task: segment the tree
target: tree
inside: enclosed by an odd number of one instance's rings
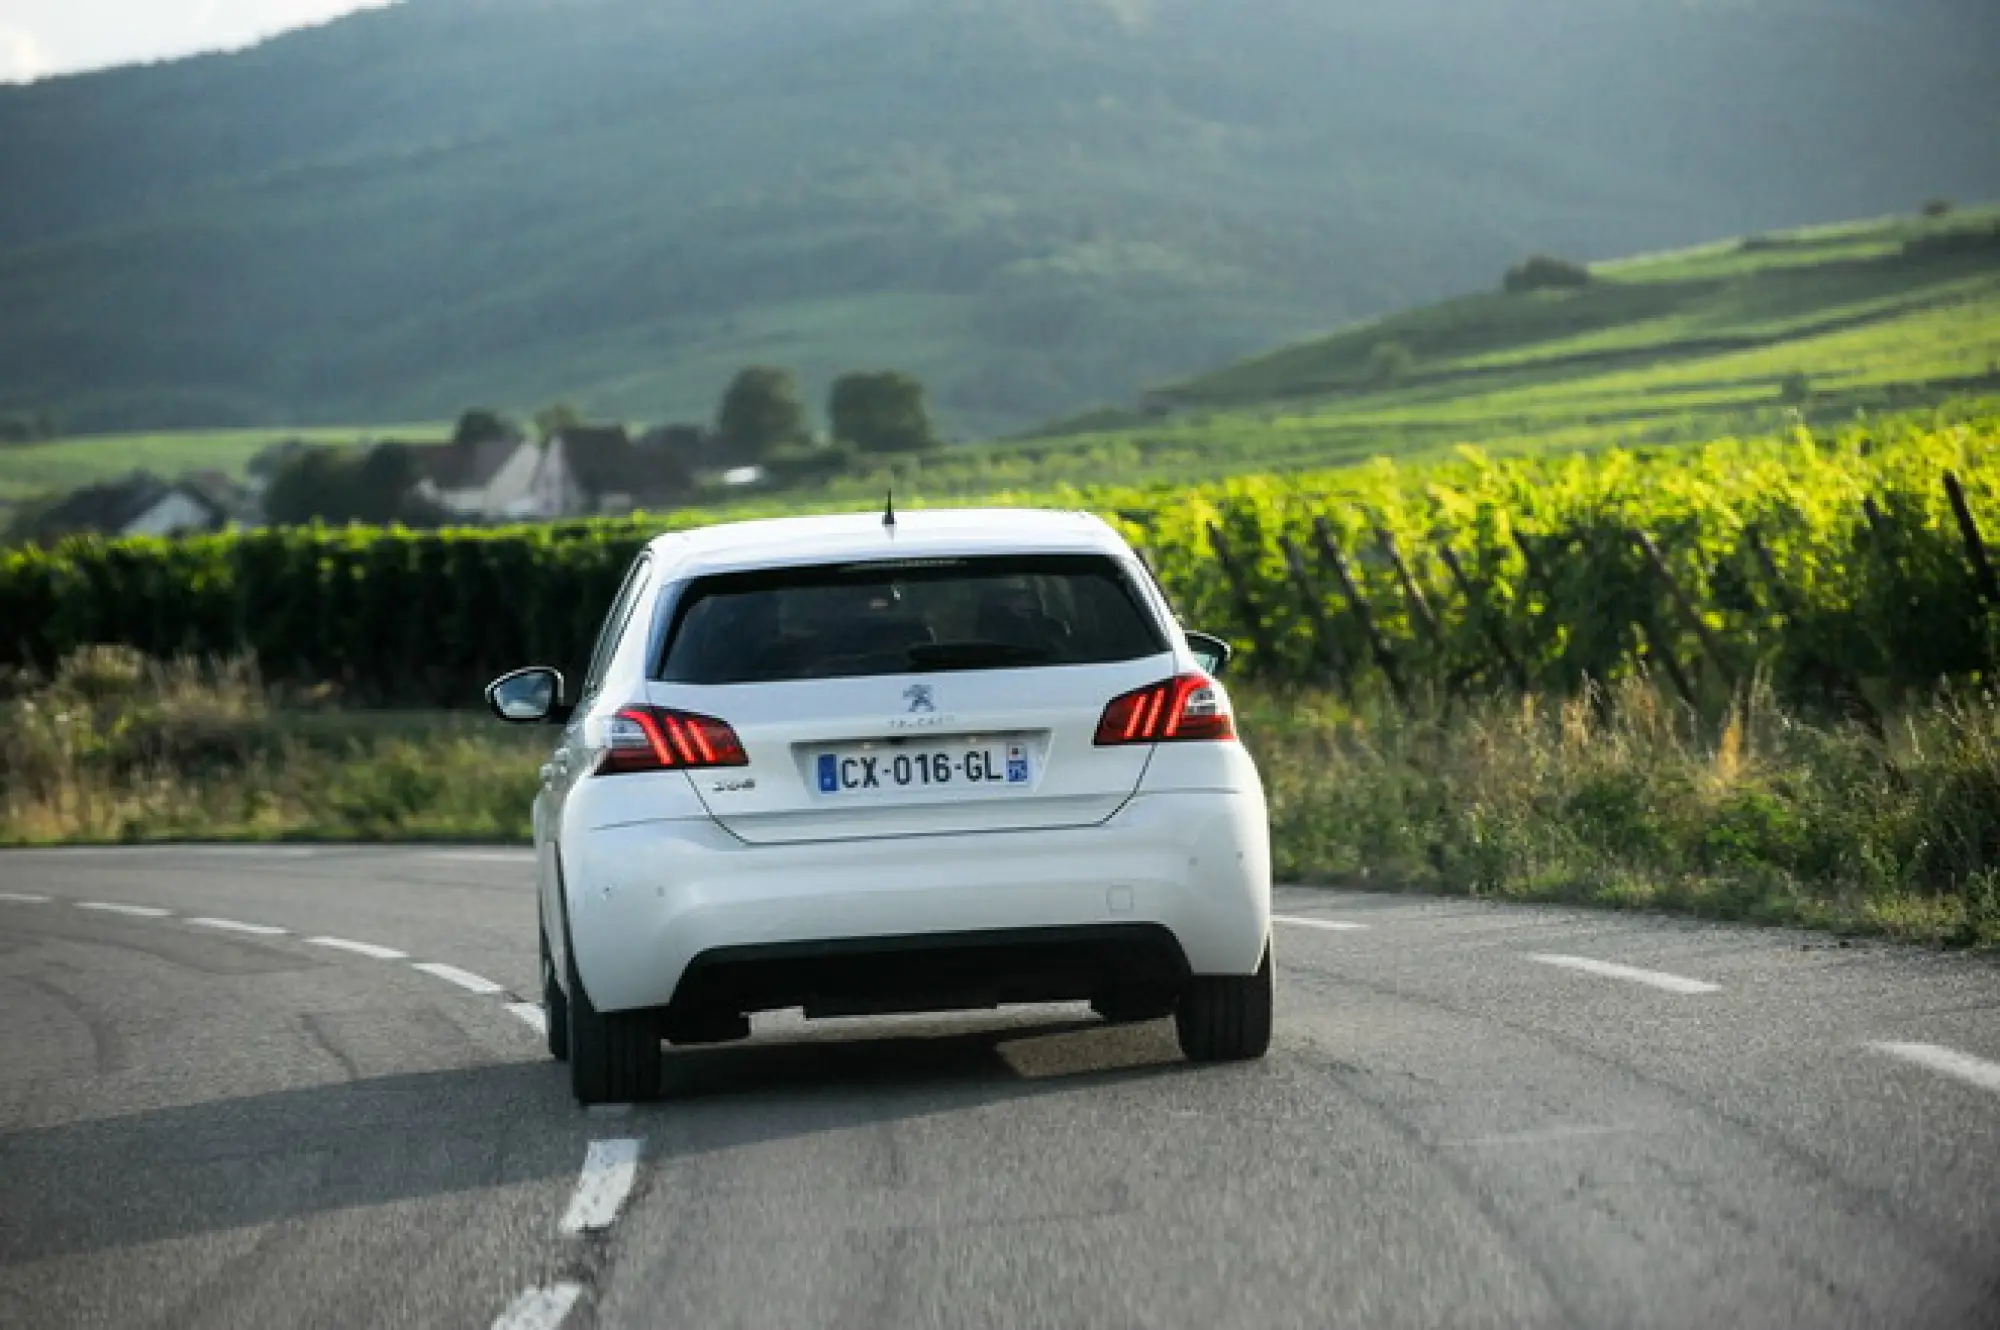
[[[838,442],[850,443],[867,453],[900,453],[921,451],[935,445],[937,441],[929,416],[922,384],[912,376],[895,370],[876,373],[849,373],[835,380],[829,395],[828,412],[832,437]]]
[[[464,412],[458,420],[452,440],[455,445],[469,446],[495,439],[511,439],[516,437],[516,430],[513,424],[497,412],[486,408],[472,408]]]
[[[580,411],[569,403],[559,402],[548,405],[536,412],[534,418],[538,437],[544,444],[561,431],[583,424],[583,417]]]
[[[352,522],[375,524],[401,522],[410,525],[434,525],[443,515],[414,491],[418,477],[415,455],[406,444],[385,443],[360,453],[352,449],[313,447],[297,453],[279,466],[264,494],[264,516],[274,525],[302,525],[316,520],[337,524]]]
[[[35,410],[0,415],[0,444],[28,443],[55,438],[60,433],[61,421],[57,414],[48,410]]]
[[[781,449],[807,441],[810,433],[796,376],[791,370],[772,366],[751,366],[740,371],[729,385],[718,410],[717,429],[727,451],[744,460],[762,460]]]
[[[1950,200],[1942,198],[1933,198],[1922,204],[1921,215],[1927,218],[1940,218],[1950,215],[1954,210],[1954,205]]]
[[[1593,279],[1587,266],[1556,257],[1535,254],[1507,272],[1503,284],[1503,291],[1514,293],[1550,289],[1577,289],[1590,285]]]
[[[1407,345],[1399,341],[1391,340],[1376,344],[1370,351],[1365,368],[1365,380],[1373,386],[1391,386],[1403,380],[1415,368],[1415,356]]]

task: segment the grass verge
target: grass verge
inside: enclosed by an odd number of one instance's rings
[[[1726,919],[1805,926],[1955,945],[2000,947],[2000,708],[1989,699],[1944,697],[1899,716],[1880,738],[1857,724],[1814,721],[1784,712],[1760,691],[1742,700],[1718,723],[1704,722],[1637,679],[1607,693],[1560,701],[1525,698],[1487,701],[1453,715],[1410,720],[1384,708],[1353,712],[1317,695],[1251,698],[1242,725],[1267,780],[1278,878],[1625,908],[1656,908]]]
[[[1880,737],[1851,724],[1807,721],[1754,691],[1718,722],[1703,722],[1636,680],[1608,693],[1564,701],[1512,698],[1414,720],[1382,707],[1348,708],[1321,694],[1242,691],[1242,728],[1266,775],[1279,879],[1627,908],[1654,908],[2000,949],[2000,706],[1980,698],[1944,698],[1904,714]],[[0,843],[41,844],[208,840],[524,841],[547,733],[507,729],[477,716],[343,712],[321,697],[268,690],[246,665],[149,662],[123,649],[97,648],[73,655],[51,679],[12,679],[0,700]]]
[[[393,840],[526,841],[547,738],[458,713],[344,713],[319,696],[287,694],[264,686],[252,668],[242,663],[151,662],[123,648],[98,647],[71,655],[51,679],[16,678],[0,700],[0,843],[31,845],[179,840]]]

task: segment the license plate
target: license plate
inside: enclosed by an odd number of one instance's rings
[[[816,788],[824,795],[932,789],[1002,789],[1027,787],[1032,781],[1032,760],[1026,743],[996,742],[886,749],[825,751],[815,755]]]

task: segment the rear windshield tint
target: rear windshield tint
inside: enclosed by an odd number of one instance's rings
[[[664,681],[709,685],[913,673],[1114,663],[1162,653],[1168,645],[1120,564],[1109,557],[1064,555],[945,559],[770,570],[698,579],[679,597],[660,672]]]

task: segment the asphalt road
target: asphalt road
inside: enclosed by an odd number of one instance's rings
[[[215,848],[0,855],[0,1326],[64,1326],[823,1327],[2000,1327],[2000,966],[1990,960],[1650,918],[1309,891],[1281,892],[1279,1028],[1269,1059],[1197,1070],[1179,1061],[1168,1023],[1112,1029],[1078,1009],[819,1025],[772,1019],[750,1044],[669,1052],[674,1100],[627,1110],[579,1111],[531,1025],[534,959],[529,858],[512,851]]]

